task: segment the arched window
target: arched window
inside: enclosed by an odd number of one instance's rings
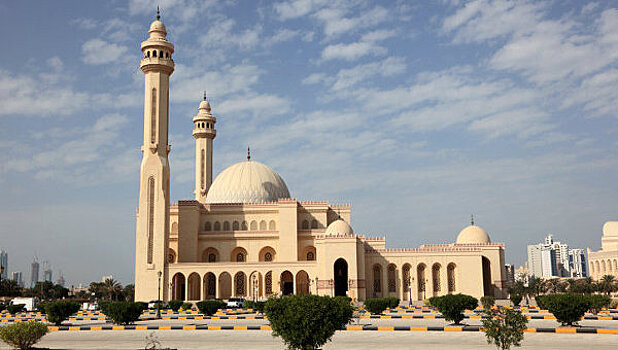
[[[393,293],[396,292],[396,269],[395,265],[391,264],[388,267],[388,289],[389,293]]]
[[[374,296],[377,296],[380,292],[381,294],[381,280],[382,270],[380,265],[376,264],[373,268],[373,286]]]
[[[216,262],[216,254],[214,253],[209,253],[208,258],[208,262]]]
[[[241,252],[236,255],[236,261],[239,262],[244,262],[245,260],[245,255]]]
[[[168,253],[168,263],[175,263],[176,261],[176,255],[175,251],[171,248],[169,248]]]
[[[166,52],[165,55],[166,58],[169,58],[169,52]]]
[[[156,115],[157,111],[157,92],[156,88],[153,88],[151,92],[151,143],[155,144],[156,140],[156,135],[157,129],[156,125],[157,121]]]
[[[318,224],[317,220],[313,219],[311,223],[311,227],[312,229],[316,229],[318,228]]]
[[[304,229],[309,229],[309,224],[308,220],[304,220],[303,219],[301,228]]]
[[[262,231],[266,231],[267,229],[267,225],[266,221],[262,220],[261,222],[260,220],[260,230]]]
[[[455,292],[456,288],[455,273],[455,265],[454,263],[450,263],[447,267],[447,274],[448,292],[451,293]]]
[[[411,281],[410,270],[411,266],[407,263],[403,265],[402,270],[402,274],[403,290],[404,300],[407,300],[409,296],[410,298],[411,292]]]
[[[245,282],[245,274],[242,272],[238,272],[235,276],[235,295],[238,296],[244,296],[246,295]]]
[[[252,222],[251,220],[250,229],[251,231],[255,231],[259,228],[258,227],[257,221],[253,220]]]
[[[273,293],[272,288],[272,272],[270,271],[266,273],[265,278],[265,293],[267,296],[272,294]]]
[[[220,260],[218,250],[212,247],[208,247],[210,248],[205,249],[202,254],[202,262],[216,262]]]
[[[159,57],[162,58],[163,58],[163,52],[161,49],[159,52]]]
[[[311,261],[315,260],[315,257],[313,252],[312,251],[308,251],[306,256],[307,260],[307,261]]]
[[[221,225],[219,221],[216,221],[214,224],[214,231],[220,231],[221,229]]]
[[[171,228],[170,233],[177,234],[178,232],[178,224],[177,222],[173,222],[171,226]]]
[[[271,253],[270,252],[266,252],[264,256],[264,260],[268,262],[272,261],[273,258]]]
[[[417,288],[419,295],[419,299],[422,298],[424,299],[425,297],[424,293],[426,289],[426,282],[425,273],[426,265],[422,263],[417,266]],[[423,293],[423,295],[420,294]]]
[[[441,290],[440,272],[441,268],[440,264],[437,263],[432,266],[432,274],[433,292],[436,293],[440,292]]]
[[[271,220],[269,223],[269,230],[271,231],[275,231],[276,229],[276,224],[274,220]]]
[[[151,54],[150,56],[150,51],[147,51],[146,53],[146,57],[150,58]]]
[[[211,223],[210,222],[206,222],[205,225],[205,231],[211,231],[212,229],[211,227]]]
[[[247,222],[245,221],[243,221],[241,226],[241,230],[245,231],[248,230]]]
[[[224,221],[223,226],[223,231],[230,231],[230,223],[228,221]]]
[[[239,223],[238,221],[234,221],[232,225],[232,230],[237,231],[239,230]]]
[[[156,58],[157,56],[157,52],[155,49],[153,52],[153,57]]]

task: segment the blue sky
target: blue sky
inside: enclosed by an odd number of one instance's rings
[[[214,155],[215,173],[244,158],[250,144],[253,158],[277,169],[297,199],[352,204],[352,225],[356,233],[387,236],[387,247],[415,247],[421,244],[453,242],[472,214],[495,242],[506,242],[506,261],[518,265],[525,261],[525,245],[540,241],[548,232],[572,246],[599,249],[602,223],[617,218],[618,141],[618,11],[613,2],[553,1],[386,1],[376,2],[359,0],[221,1],[5,1],[0,4],[0,24],[4,47],[0,66],[0,246],[9,252],[9,270],[21,270],[29,280],[29,264],[35,254],[61,271],[71,284],[96,280],[110,273],[126,284],[133,281],[134,240],[143,116],[143,76],[139,68],[140,48],[158,3],[171,40],[176,45],[176,70],[172,76],[170,116],[172,200],[191,199],[194,177],[192,122],[204,89],[208,91],[217,121]]]

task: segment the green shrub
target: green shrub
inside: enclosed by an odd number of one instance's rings
[[[55,302],[45,303],[45,309],[48,321],[54,323],[55,325],[59,325],[80,309],[80,304],[76,302],[70,301],[59,301]]]
[[[519,294],[510,294],[510,299],[513,304],[514,307],[519,307],[523,297]]]
[[[247,300],[245,303],[245,307],[249,309],[253,309],[255,311],[260,313],[264,313],[264,309],[266,302],[264,301],[255,301]]]
[[[388,300],[387,300],[383,298],[371,298],[373,299],[368,299],[364,301],[364,305],[366,310],[373,314],[380,314],[387,308],[389,304]]]
[[[180,300],[170,300],[168,303],[170,308],[175,312],[179,312],[178,311],[183,304],[184,302]]]
[[[352,317],[353,311],[349,303],[344,298],[332,298],[327,296],[305,295],[292,295],[279,298],[271,298],[266,302],[265,311],[273,330],[273,335],[281,337],[289,349],[306,350],[317,349],[331,339],[336,330],[343,329]]]
[[[8,305],[7,308],[8,312],[13,315],[24,311],[25,304],[16,304],[14,305]]]
[[[148,310],[148,303],[144,302],[135,302],[138,304],[142,306],[142,310]]]
[[[590,309],[591,303],[589,298],[586,295],[566,293],[568,294],[552,294],[544,296],[542,302],[549,312],[551,312],[562,325],[571,325],[574,323],[579,321],[584,315],[586,311]]]
[[[472,296],[461,294],[450,294],[442,296],[430,298],[430,304],[439,310],[447,321],[453,321],[458,325],[464,317],[463,311],[475,309],[478,305],[478,300]]]
[[[495,304],[495,298],[491,296],[484,296],[480,298],[480,301],[484,309],[487,310],[491,309]]]
[[[489,308],[484,311],[485,315],[482,320],[482,327],[486,336],[488,344],[494,343],[499,349],[506,350],[513,346],[520,346],[521,342],[524,338],[524,331],[527,327],[527,318],[519,311],[507,309],[493,309]]]
[[[400,299],[395,297],[388,297],[384,298],[387,301],[388,307],[388,308],[393,309],[399,306]]]
[[[116,324],[129,324],[133,323],[139,319],[144,309],[143,304],[139,303],[131,302],[107,302],[105,303],[100,303],[101,311],[108,317]]]
[[[547,309],[547,308],[544,303],[544,298],[546,297],[542,295],[538,295],[534,297],[537,305],[540,309]]]
[[[4,303],[0,303],[0,313],[6,309],[6,305]]]
[[[602,308],[609,308],[611,302],[611,298],[609,296],[605,295],[598,295],[592,294],[594,295],[589,295],[585,296],[589,299],[590,304],[590,308],[589,311],[594,314],[596,315]]]
[[[44,314],[46,313],[45,308],[47,304],[48,303],[42,302],[38,302],[36,306],[36,311],[41,313]]]
[[[430,300],[428,299],[423,299],[423,305],[427,307],[431,306]]]
[[[31,349],[33,345],[37,343],[48,331],[47,325],[41,322],[31,321],[26,322],[21,322],[12,324],[4,327],[0,327],[0,339],[11,346],[21,350]]]
[[[220,300],[204,300],[206,301],[201,301],[196,303],[196,305],[200,312],[201,313],[208,316],[212,316],[215,313],[220,309],[225,307],[226,305],[227,304]]]
[[[182,308],[185,310],[191,310],[193,306],[193,303],[187,302],[185,302],[182,304]]]

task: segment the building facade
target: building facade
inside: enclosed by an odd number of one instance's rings
[[[23,287],[24,285],[22,277],[22,272],[18,271],[14,271],[13,273],[12,271],[12,280],[16,281],[20,287]]]
[[[30,288],[33,288],[39,280],[39,268],[40,266],[36,258],[35,259],[31,265],[31,271]]]
[[[169,194],[170,167],[168,162],[169,80],[174,70],[174,45],[168,41],[165,25],[158,18],[150,25],[149,36],[141,45],[142,55],[140,66],[145,78],[144,131],[140,177],[139,207],[137,213],[135,276],[135,298],[140,301],[176,299],[194,301],[212,298],[246,297],[255,298],[292,294],[347,295],[359,301],[374,297],[392,296],[414,301],[451,293],[464,293],[479,297],[485,295],[504,297],[505,279],[504,243],[492,243],[488,234],[473,223],[463,229],[452,244],[430,244],[411,249],[387,249],[385,237],[370,237],[355,233],[351,226],[351,209],[349,205],[299,201],[291,196],[283,178],[272,169],[250,157],[225,169],[213,181],[212,170],[216,119],[206,98],[199,105],[197,115],[192,119],[195,144],[195,198],[170,205]]]
[[[569,245],[559,242],[554,241],[553,235],[547,235],[542,243],[527,246],[529,271],[531,276],[539,278],[574,277],[587,277],[586,259],[582,249],[569,249]]]
[[[0,278],[6,280],[8,276],[8,254],[5,250],[0,250]]]
[[[601,249],[598,251],[591,251],[590,248],[587,249],[589,265],[590,276],[597,280],[601,278],[605,275],[612,275],[618,278],[618,221],[607,221],[603,227],[603,235],[601,241]]]

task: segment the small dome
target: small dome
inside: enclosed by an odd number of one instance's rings
[[[352,235],[353,231],[350,225],[342,219],[340,219],[333,221],[327,228],[324,235]]]
[[[603,236],[608,237],[618,237],[618,221],[609,221],[604,224],[603,229]]]
[[[478,226],[473,225],[469,225],[460,232],[457,238],[456,244],[478,244],[491,243],[490,237],[485,230]]]
[[[207,194],[206,203],[252,203],[275,202],[282,198],[291,198],[288,189],[283,179],[271,168],[259,162],[251,160],[247,160],[232,165],[221,172],[213,182]]]
[[[167,32],[166,31],[165,25],[160,20],[156,20],[152,22],[150,26],[149,32],[152,36],[152,33],[159,33],[164,35],[162,36],[166,36]]]
[[[199,109],[204,109],[208,111],[212,110],[211,109],[209,102],[205,100],[203,100],[200,104],[198,108]]]

